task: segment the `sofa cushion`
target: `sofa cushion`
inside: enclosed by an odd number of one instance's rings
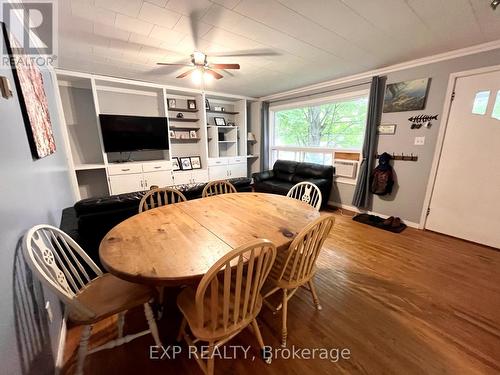
[[[300,163],[293,161],[279,160],[274,163],[273,169],[275,178],[279,180],[291,182],[296,171],[297,165]]]
[[[138,208],[140,201],[145,193],[144,191],[140,192],[136,192],[103,197],[91,198],[83,199],[77,202],[74,207],[78,216],[89,214],[104,212],[127,208]]]
[[[334,171],[334,166],[326,166],[318,164],[308,163],[299,163],[296,169],[295,174],[293,181],[296,182],[300,182],[316,178],[325,179],[331,179],[333,175]]]

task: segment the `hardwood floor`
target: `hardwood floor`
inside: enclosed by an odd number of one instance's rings
[[[215,374],[330,374],[334,373],[357,374],[500,374],[500,251],[434,233],[407,228],[402,234],[394,234],[354,222],[348,217],[336,215],[337,221],[317,262],[316,286],[323,310],[316,312],[308,290],[299,290],[288,304],[288,347],[340,349],[347,348],[350,352],[350,359],[337,361],[275,358],[270,366],[260,360],[256,340],[250,332],[244,332],[227,345],[252,345],[251,354],[257,357],[256,361],[244,360],[241,352],[238,360],[215,360]],[[110,373],[131,374],[141,373],[156,374],[202,374],[195,361],[184,355],[177,359],[149,360],[149,346],[154,344],[149,335],[117,348],[90,355],[86,361],[85,371],[89,374],[106,374]],[[168,290],[166,314],[159,323],[164,345],[173,344],[181,318],[175,307],[176,290]],[[263,307],[259,321],[265,344],[280,348],[280,316]],[[74,371],[74,360],[80,332],[79,328],[70,328],[68,334],[63,373],[70,374]],[[100,343],[117,334],[113,318],[94,328],[91,345]],[[147,327],[141,310],[128,312],[125,333]]]

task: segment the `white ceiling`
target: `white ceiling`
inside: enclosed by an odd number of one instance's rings
[[[59,0],[59,67],[61,68],[183,86],[193,86],[189,78],[181,79],[174,78],[186,68],[156,67],[156,62],[187,62],[195,47],[189,21],[195,22],[199,49],[209,55],[247,50],[274,51],[276,55],[251,57],[209,57],[209,62],[239,62],[242,68],[230,75],[224,72],[225,78],[212,83],[207,89],[258,97],[442,52],[500,39],[500,8],[495,13],[489,6],[491,0],[147,0]]]

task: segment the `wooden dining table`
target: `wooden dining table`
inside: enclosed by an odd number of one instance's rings
[[[319,217],[319,212],[304,202],[278,195],[261,193],[234,193],[208,197],[164,206],[143,212],[132,217],[115,226],[103,239],[100,245],[99,252],[102,265],[112,274],[127,281],[158,286],[176,286],[197,282],[217,260],[230,251],[255,239],[262,238],[272,241],[277,247],[278,251],[286,250],[297,233],[312,221]]]

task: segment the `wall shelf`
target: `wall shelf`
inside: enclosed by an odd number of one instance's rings
[[[197,122],[198,120],[199,119],[187,118],[183,118],[169,117],[168,120],[174,122]]]
[[[194,109],[180,108],[168,108],[168,111],[181,112],[195,113],[199,111],[198,109]]]
[[[178,142],[197,142],[201,140],[201,138],[170,138],[171,141]]]
[[[240,112],[226,111],[222,111],[208,110],[207,108],[206,112],[208,113],[215,114],[223,114],[234,115],[238,115],[239,113]]]
[[[79,164],[75,165],[75,170],[86,170],[101,169],[105,169],[105,165],[104,164],[96,163],[94,164]]]
[[[226,140],[224,141],[217,141],[220,143],[237,143],[236,139],[235,141]]]
[[[180,126],[176,125],[174,126],[169,126],[170,130],[198,130],[201,128],[198,126],[188,126],[190,125]]]

